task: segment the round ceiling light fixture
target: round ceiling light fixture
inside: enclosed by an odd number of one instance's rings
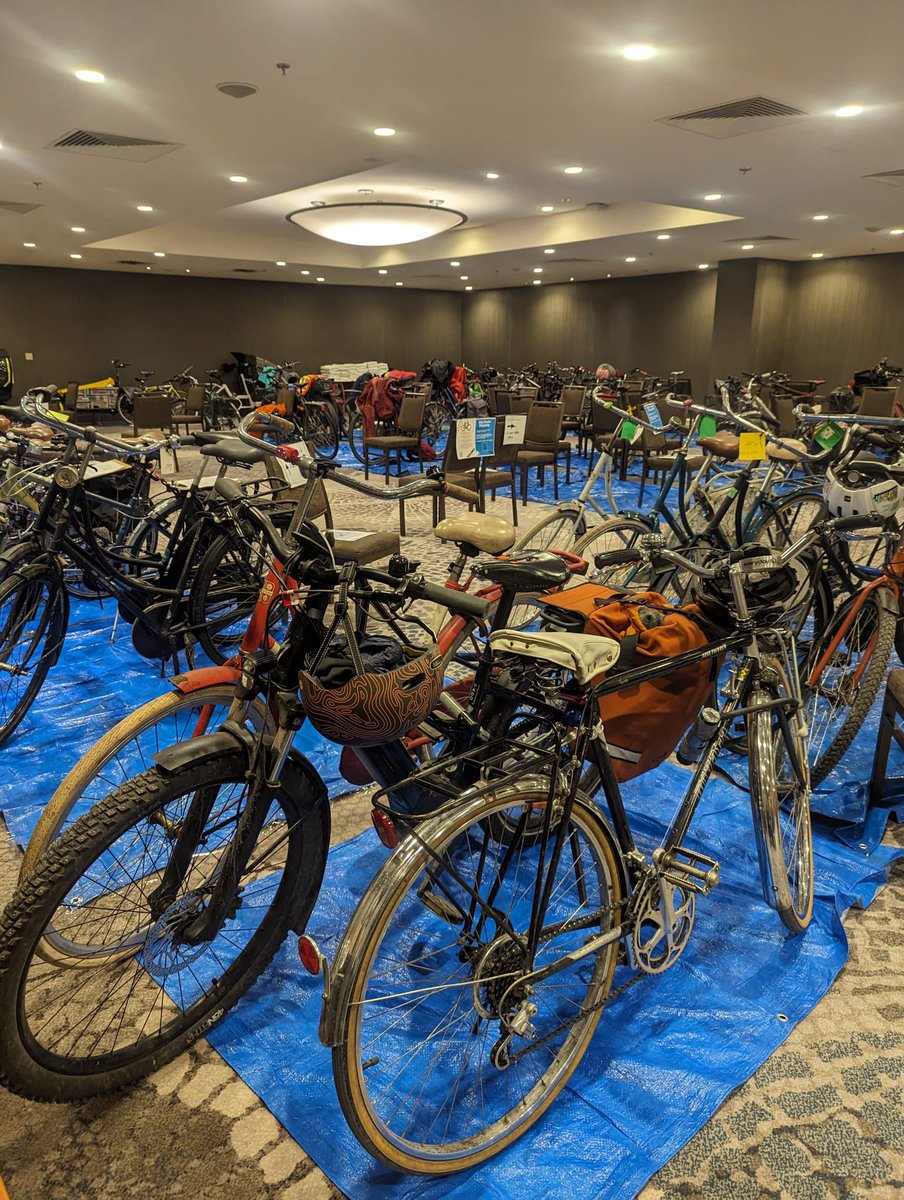
[[[225,82],[216,85],[216,90],[234,99],[242,99],[247,98],[257,93],[259,89],[256,85],[238,82]]]
[[[459,211],[442,207],[442,202],[430,203],[368,201],[364,200],[319,205],[287,214],[287,219],[312,233],[332,241],[359,246],[396,246],[426,239],[460,226],[467,221],[467,216]]]

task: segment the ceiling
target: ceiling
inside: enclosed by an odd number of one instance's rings
[[[113,0],[7,0],[0,16],[0,263],[293,281],[460,290],[682,271],[746,256],[801,260],[904,250],[904,183],[904,76],[877,53],[903,39],[904,6],[897,0],[851,5],[848,0],[762,0],[756,5],[707,0],[677,7],[672,0],[618,4],[608,0],[163,0],[144,6]],[[468,215],[467,224],[438,237],[396,248],[366,249],[335,244],[288,223],[286,215],[315,201],[355,200],[365,187],[378,199],[437,200]],[[663,119],[754,96],[802,111],[803,116],[668,125]],[[165,146],[96,153],[47,148],[76,129],[158,141]],[[217,83],[253,83],[259,92],[241,101],[220,93]],[[626,61],[621,50],[640,41],[658,50],[648,62]],[[104,83],[81,83],[73,72],[87,68],[105,73]],[[833,115],[844,104],[863,108],[856,118]],[[866,177],[896,170],[903,174],[883,183]],[[373,128],[389,125],[394,137],[374,137]]]

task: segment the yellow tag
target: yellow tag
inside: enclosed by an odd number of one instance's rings
[[[68,422],[70,418],[68,413],[61,411],[51,410],[53,418],[56,420],[64,422]]]
[[[738,460],[743,461],[753,461],[765,458],[766,452],[766,443],[765,434],[746,432],[741,432],[739,436],[739,445]]]

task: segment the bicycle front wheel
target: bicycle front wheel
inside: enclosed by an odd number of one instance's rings
[[[31,708],[50,669],[59,656],[68,623],[68,602],[64,586],[56,574],[41,567],[34,567],[12,575],[0,582],[0,746],[9,739]]]
[[[577,1066],[600,1019],[615,969],[622,890],[612,839],[599,813],[578,795],[557,864],[552,862],[552,844],[516,835],[518,813],[525,823],[547,802],[545,790],[486,796],[425,822],[386,863],[362,899],[345,934],[336,962],[350,973],[343,1009],[338,1013],[332,1065],[340,1103],[351,1129],[368,1152],[397,1170],[438,1175],[469,1168],[493,1156],[525,1132],[552,1103]],[[548,873],[551,888],[535,951],[526,949],[532,899]],[[611,932],[612,940],[574,961],[589,939]],[[519,982],[530,970],[554,966],[555,972],[530,984]]]
[[[338,452],[340,438],[338,413],[332,405],[317,404],[305,407],[303,422],[304,437],[313,444],[320,457],[333,459]]]
[[[0,1081],[11,1090],[38,1100],[72,1101],[125,1086],[164,1064],[203,1035],[244,993],[272,957],[290,927],[303,928],[319,890],[328,846],[329,810],[324,789],[307,775],[286,773],[272,800],[223,922],[213,939],[193,942],[183,933],[204,913],[248,799],[247,758],[239,752],[194,764],[168,775],[156,768],[128,782],[82,817],[46,853],[35,872],[17,890],[0,923]],[[166,870],[178,849],[182,865],[171,891],[161,892]],[[53,953],[48,953],[47,928],[54,929]]]
[[[583,520],[583,511],[579,509],[554,510],[519,535],[513,547],[514,550],[571,550],[579,535],[580,524]]]
[[[235,694],[235,685],[224,682],[187,693],[172,691],[155,698],[132,712],[106,732],[79,760],[60,783],[44,808],[26,847],[20,868],[20,882],[33,872],[42,854],[78,816],[130,779],[154,766],[153,756],[163,749],[189,739],[214,732],[226,717]],[[263,701],[257,697],[249,710],[247,723],[253,730],[272,729],[273,720]]]
[[[764,898],[778,913],[785,926],[796,935],[808,927],[812,914],[814,894],[813,855],[809,794],[806,727],[800,713],[773,708],[763,708],[748,715],[747,728],[751,802]],[[787,686],[783,680],[774,692],[762,689],[754,691],[749,703],[754,708],[790,698]]]
[[[856,596],[837,611],[820,636],[814,638],[803,672],[810,728],[809,753],[813,786],[820,784],[839,762],[853,741],[872,705],[884,680],[894,641],[897,617],[890,594],[878,588],[864,597]]]

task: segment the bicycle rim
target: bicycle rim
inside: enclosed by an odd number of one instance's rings
[[[11,576],[0,585],[0,746],[9,738],[24,718],[34,702],[50,668],[58,657],[65,633],[68,606],[64,589],[53,574],[33,571]]]
[[[542,849],[535,840],[514,846],[511,836],[496,839],[497,818],[518,810],[527,813],[545,801],[545,792],[494,797],[424,826],[420,833],[431,853],[408,841],[366,894],[345,936],[361,955],[349,995],[346,1035],[334,1051],[334,1071],[344,1112],[357,1136],[379,1159],[403,1170],[442,1174],[488,1159],[526,1130],[550,1105],[579,1062],[599,1020],[615,966],[617,947],[614,942],[535,985],[529,997],[519,992],[517,980],[524,968],[522,952],[504,922],[520,935],[526,928]],[[575,806],[534,962],[538,966],[558,961],[593,935],[617,924],[620,882],[609,838],[595,813],[579,801]],[[515,1010],[529,1015],[532,1029],[502,1045]],[[481,897],[476,906],[459,880],[467,881]],[[561,929],[565,920],[580,924],[579,930]],[[367,919],[371,904],[377,915],[368,929]]]

